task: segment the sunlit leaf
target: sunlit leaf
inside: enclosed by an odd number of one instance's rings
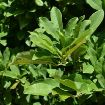
[[[35,3],[39,6],[43,6],[43,1],[41,0],[35,0]]]
[[[89,73],[89,74],[93,73],[94,69],[94,67],[92,65],[84,63],[83,66],[83,73]]]
[[[76,90],[76,91],[80,89],[82,85],[82,82],[77,82],[67,79],[57,79],[60,83],[72,89]]]
[[[52,89],[56,88],[54,87],[59,87],[59,83],[53,79],[47,79],[43,81],[41,81],[39,82],[26,87],[24,87],[24,94],[38,95],[45,96],[52,92]]]
[[[62,32],[63,28],[62,17],[61,11],[60,13],[60,10],[55,7],[54,6],[51,10],[50,14],[51,20],[51,21],[56,29],[61,30]]]
[[[87,3],[93,8],[97,10],[102,9],[102,1],[100,0],[86,0]]]

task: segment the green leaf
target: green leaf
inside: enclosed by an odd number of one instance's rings
[[[31,32],[30,31],[31,36],[30,34],[30,39],[33,43],[35,45],[42,48],[47,50],[53,54],[57,54],[57,52],[54,47],[53,44],[53,43],[49,37],[41,33]]]
[[[61,77],[63,75],[63,71],[55,69],[47,69],[47,71],[50,77]]]
[[[10,77],[10,78],[17,79],[17,74],[11,71],[5,71],[3,74],[3,76]]]
[[[101,59],[105,57],[105,42],[102,47],[101,55],[99,59],[101,62]]]
[[[3,75],[7,77],[12,77],[10,78],[18,79],[20,75],[20,72],[18,67],[14,65],[11,65],[10,67],[11,71],[7,70],[8,71],[4,71]]]
[[[48,19],[44,17],[40,17],[39,19],[39,23],[41,24],[39,24],[42,29],[44,28],[46,32],[58,41],[59,41],[59,36],[57,32],[58,30],[59,29],[55,29],[57,28],[53,26],[52,22],[48,20]]]
[[[43,68],[42,69],[37,67],[34,65],[29,65],[29,69],[31,73],[34,78],[37,78],[41,76],[42,77],[43,76],[46,80],[47,70]]]
[[[38,54],[40,53],[36,51],[36,52],[33,50],[29,50],[31,51],[25,51],[17,54],[16,56],[11,63],[13,65],[14,64],[15,65],[22,64],[20,65],[29,64],[48,64],[57,65],[58,60],[59,58],[55,56],[49,56],[51,55],[47,56],[43,56],[43,54]],[[45,54],[43,51],[44,55],[45,55]]]
[[[87,3],[93,8],[97,10],[103,9],[102,8],[102,1],[100,0],[86,0]]]
[[[85,31],[87,27],[91,24],[91,21],[89,20],[85,20],[81,23],[79,33],[78,37],[79,36],[83,33],[81,32],[84,32]]]
[[[103,10],[99,10],[97,11],[90,16],[89,20],[91,20],[90,28],[94,31],[92,33],[95,31],[102,21],[104,17],[104,11]]]
[[[20,81],[18,80],[9,88],[12,89],[16,89],[16,88]]]
[[[94,66],[95,72],[101,74],[102,74],[103,67],[103,63],[97,60]]]
[[[4,46],[8,45],[7,44],[7,41],[5,40],[0,40],[0,43]]]
[[[52,92],[53,89],[57,87],[59,87],[59,83],[53,79],[46,79],[46,80],[38,82],[32,85],[24,87],[24,94],[38,95],[45,96]]]
[[[8,8],[8,5],[4,2],[0,2],[0,8],[5,10],[7,6]]]
[[[89,29],[86,30],[82,32],[81,31],[79,37],[74,40],[71,45],[67,46],[66,50],[65,48],[61,50],[64,52],[66,52],[64,58],[65,59],[67,59],[69,55],[70,55],[79,47],[86,41],[87,36],[90,36],[96,29],[100,24],[102,22],[104,15],[104,11],[102,10],[98,10],[98,11],[94,13],[90,16],[89,20],[91,20],[91,25],[89,21],[84,21],[85,25],[83,23],[83,27],[84,25],[85,27],[90,24],[90,25]],[[72,44],[73,47],[72,48],[70,47]],[[68,52],[67,50],[68,48]]]
[[[90,60],[93,66],[95,65],[97,60],[97,55],[96,57],[97,54],[95,50],[91,47],[89,46],[87,50],[87,54],[85,55],[85,59],[86,59]]]
[[[75,61],[80,57],[85,54],[86,54],[86,45],[85,44],[81,46],[79,48],[73,52],[71,56],[74,61],[75,59]]]
[[[6,65],[8,64],[10,57],[10,53],[9,48],[6,48],[4,52],[3,53],[3,65],[7,66]]]
[[[40,75],[38,75],[38,70],[36,70],[35,65],[29,65],[29,69],[33,77],[35,78]]]
[[[73,30],[74,30],[77,24],[78,20],[78,19],[79,18],[75,17],[71,19],[70,19],[66,26],[65,31],[65,35],[72,35],[73,34]]]
[[[78,47],[80,47],[85,42],[86,38],[88,35],[91,35],[92,32],[92,30],[89,29],[89,30],[87,30],[82,33],[79,38],[77,38],[77,40],[73,41],[72,45],[73,47],[71,47],[71,45],[67,46],[67,49],[62,49],[62,50],[65,54],[64,58],[66,60],[73,52],[78,49]],[[68,49],[68,50],[67,50]]]
[[[1,38],[7,35],[7,33],[5,32],[1,32],[0,34],[0,38]]]
[[[63,90],[59,88],[55,88],[52,93],[54,95],[58,94],[60,98],[61,101],[65,101],[67,98],[72,97],[74,96],[68,92]]]
[[[13,14],[8,12],[4,12],[4,16],[9,17],[13,15]]]
[[[22,64],[20,65],[29,64],[48,64],[57,65],[53,62],[52,57],[48,56],[44,56],[36,59],[37,60],[32,60],[32,58],[28,58],[24,56],[25,57],[19,56],[21,57],[16,57],[16,59],[13,59],[15,60],[11,63],[15,65]]]
[[[103,89],[104,87],[105,89],[105,77],[104,79],[103,75],[99,74],[95,76],[97,77],[99,83]]]
[[[5,87],[6,89],[10,87],[11,83],[10,81],[5,81],[4,89]]]
[[[80,90],[77,91],[77,95],[80,94],[92,94],[94,90],[95,91],[98,91],[98,89],[96,85],[90,80],[84,80],[84,81],[80,89]]]
[[[32,105],[41,105],[40,102],[36,102]]]
[[[94,67],[88,63],[86,64],[87,63],[83,63],[83,73],[87,73],[92,74],[94,71]]]
[[[55,7],[54,6],[51,10],[50,14],[51,20],[51,21],[56,29],[63,31],[63,26],[62,19],[62,15],[60,11],[60,10]]]
[[[80,28],[84,21],[85,17],[84,15],[80,17],[78,22],[77,23],[74,31],[73,32],[73,37],[76,38],[80,35],[79,34]]]
[[[18,77],[20,74],[20,72],[19,68],[15,65],[11,65],[10,68],[13,73],[14,71],[14,75],[15,73]]]
[[[42,0],[35,0],[35,3],[39,6],[43,6],[43,4],[44,4]]]
[[[5,32],[1,32],[0,34],[0,44],[4,45],[5,47],[7,43],[7,41],[6,40],[2,40],[1,38],[7,35],[7,33]]]
[[[91,29],[87,29],[89,30],[86,30],[80,33],[82,34],[77,37],[79,38],[77,38],[73,41],[71,45],[73,46],[78,45],[79,45],[80,42],[80,45],[84,43],[86,40],[87,36],[90,36],[93,30]]]
[[[82,82],[77,82],[67,79],[57,79],[57,81],[58,81],[62,84],[68,87],[77,91],[81,88],[82,84]]]

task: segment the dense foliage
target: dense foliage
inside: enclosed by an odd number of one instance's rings
[[[105,21],[104,16],[105,4],[105,0],[0,0],[0,105],[93,105],[91,104],[99,105],[105,105],[105,42]]]

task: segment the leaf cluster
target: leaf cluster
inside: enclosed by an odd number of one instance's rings
[[[99,105],[103,105],[105,102],[104,100],[105,96],[105,39],[104,35],[105,33],[104,28],[105,30],[104,20],[105,0],[30,0],[0,0],[0,105],[90,105],[94,104]]]

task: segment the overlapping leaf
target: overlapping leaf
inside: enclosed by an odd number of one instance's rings
[[[53,79],[49,79],[42,81],[38,83],[33,84],[29,86],[24,87],[24,94],[38,95],[45,96],[52,92],[52,89],[56,88],[54,87],[59,87],[59,83]]]

